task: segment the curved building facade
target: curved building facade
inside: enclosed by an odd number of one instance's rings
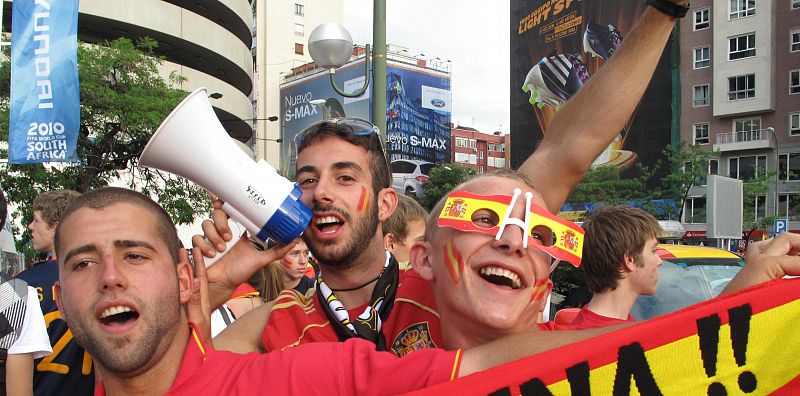
[[[123,37],[135,40],[142,37],[150,37],[158,42],[156,53],[166,58],[161,69],[165,76],[174,71],[187,78],[181,87],[189,91],[205,86],[209,92],[223,95],[217,99],[211,99],[214,110],[231,137],[244,142],[252,138],[253,107],[250,97],[253,87],[253,58],[251,53],[253,17],[249,0],[141,0],[131,1],[81,0],[78,21],[78,40],[96,43]],[[11,25],[11,1],[4,1],[3,30],[9,30]]]

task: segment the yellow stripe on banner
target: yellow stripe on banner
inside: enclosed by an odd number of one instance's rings
[[[731,338],[731,328],[729,324],[722,325],[719,330],[717,355],[714,363],[716,373],[711,378],[706,374],[700,350],[700,336],[695,334],[645,352],[646,359],[658,387],[664,395],[707,395],[710,384],[718,388],[723,385],[728,395],[745,395],[738,383],[739,376],[746,371],[752,372],[757,382],[755,390],[751,394],[768,394],[780,388],[800,374],[797,361],[797,352],[800,348],[800,325],[791,321],[800,312],[800,299],[751,316],[746,353],[746,364],[740,367],[735,361]],[[618,362],[590,370],[590,385],[592,394],[612,394]],[[548,386],[553,395],[571,395],[570,386],[566,379]],[[635,380],[631,379],[631,395],[640,395]]]

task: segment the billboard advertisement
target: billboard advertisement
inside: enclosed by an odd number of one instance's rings
[[[436,164],[450,161],[450,116],[451,102],[449,73],[394,62],[390,60],[387,67],[387,146],[390,160],[411,160]],[[346,98],[336,93],[331,85],[327,72],[319,72],[281,85],[280,91],[283,167],[291,177],[295,168],[295,155],[292,143],[295,135],[311,124],[329,117],[356,117],[371,121],[371,86],[362,96],[355,98]],[[362,87],[364,80],[364,63],[363,57],[336,70],[336,81],[345,92],[354,92]],[[310,102],[323,99],[325,104],[315,105]]]
[[[511,148],[511,166],[516,169],[524,162],[543,138],[549,124],[566,101],[578,92],[587,81],[604,65],[632,28],[646,7],[645,3],[639,0],[511,0],[511,55],[510,69],[511,133],[514,144]],[[637,161],[649,166],[654,165],[666,146],[672,142],[672,79],[673,67],[671,56],[673,43],[671,39],[660,60],[651,82],[638,107],[614,141],[594,162],[594,166],[611,165],[632,171]],[[656,174],[663,175],[664,169]]]

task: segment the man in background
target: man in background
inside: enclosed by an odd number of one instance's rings
[[[91,356],[73,340],[73,334],[61,317],[52,292],[53,286],[58,279],[58,269],[54,241],[55,230],[65,209],[72,200],[81,194],[71,190],[55,190],[40,194],[33,200],[33,218],[28,227],[31,231],[34,249],[48,252],[49,259],[19,274],[18,278],[26,281],[39,292],[39,303],[45,316],[45,321],[53,350],[52,354],[36,360],[34,376],[34,392],[37,396],[66,394],[77,395],[91,395],[94,387],[94,379]]]
[[[662,230],[656,218],[641,209],[625,206],[606,206],[597,209],[583,225],[585,232],[585,240],[582,266],[586,274],[587,287],[594,295],[588,304],[584,306],[572,322],[573,326],[584,328],[594,328],[614,325],[636,320],[629,313],[640,295],[652,295],[656,292],[660,266],[663,260],[656,254],[658,242],[657,237]]]

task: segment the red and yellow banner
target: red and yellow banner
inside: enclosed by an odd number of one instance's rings
[[[625,395],[632,394],[655,395],[755,395],[774,394],[781,395],[800,394],[800,279],[775,281],[689,307],[679,311],[600,336],[516,361],[451,382],[424,389],[419,394],[441,395],[446,394],[536,395]]]

